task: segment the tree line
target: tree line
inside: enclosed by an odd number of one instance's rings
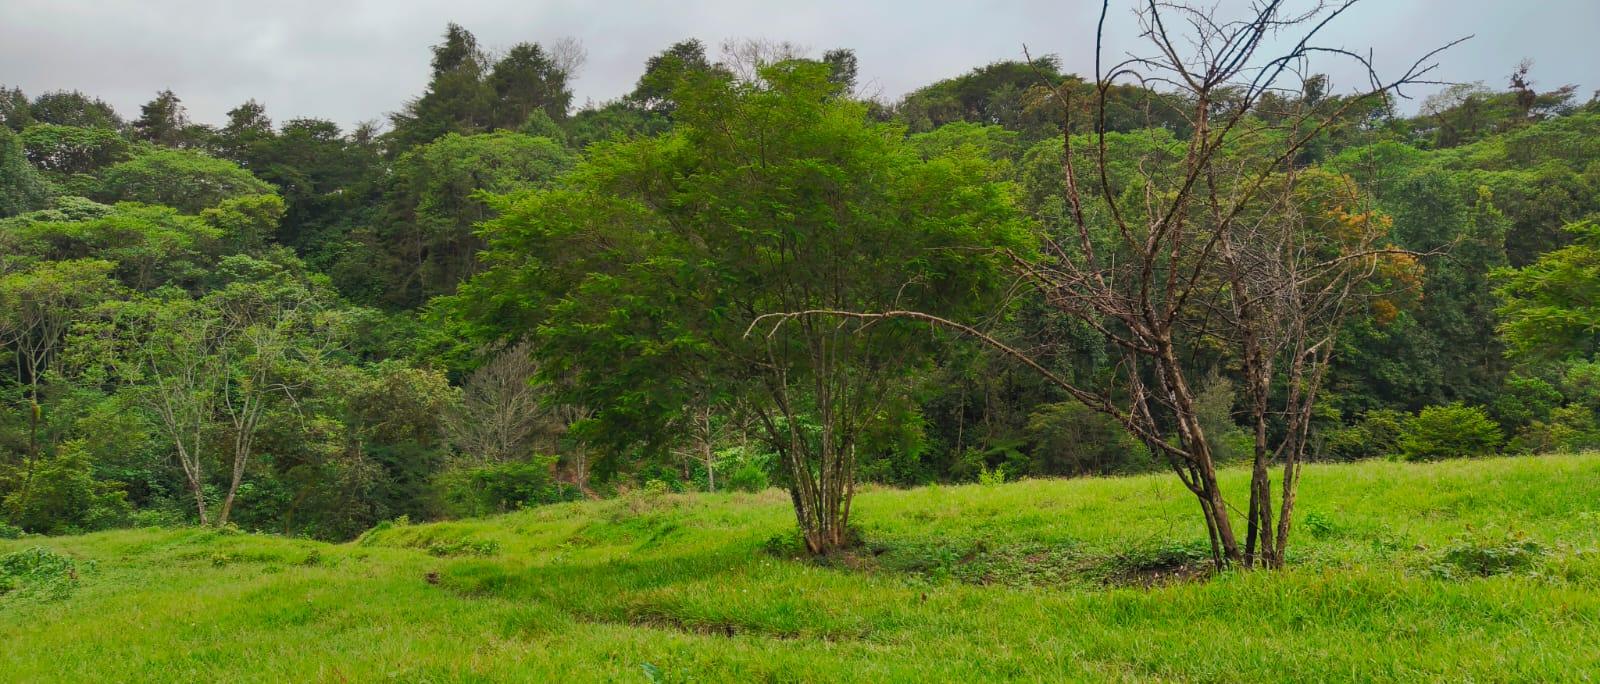
[[[263,103],[244,102],[219,127],[190,122],[177,95],[163,90],[130,121],[90,94],[0,89],[0,382],[0,529],[45,533],[192,521],[344,540],[383,520],[471,515],[640,488],[789,491],[804,546],[820,554],[854,542],[848,513],[855,486],[1171,470],[1195,495],[1219,564],[1281,565],[1299,465],[1309,460],[1420,459],[1600,446],[1595,323],[1600,104],[1579,102],[1574,87],[1537,90],[1530,64],[1517,65],[1501,90],[1478,84],[1446,86],[1406,117],[1399,100],[1428,79],[1431,52],[1412,69],[1346,92],[1313,71],[1262,68],[1308,60],[1319,23],[1300,24],[1309,39],[1282,56],[1261,52],[1266,22],[1226,22],[1205,11],[1160,6],[1136,14],[1152,55],[1093,75],[1066,74],[1052,55],[997,62],[884,102],[858,94],[854,53],[756,41],[676,43],[648,60],[632,93],[576,109],[569,84],[584,56],[572,41],[489,52],[454,24],[435,48],[428,88],[385,121],[345,130],[324,119],[271,120]],[[1234,462],[1252,469],[1249,504],[1224,500],[1214,470]],[[1196,29],[1193,54],[1165,35],[1164,11]]]

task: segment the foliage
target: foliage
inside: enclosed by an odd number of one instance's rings
[[[1591,221],[1567,225],[1566,230],[1575,237],[1573,244],[1540,256],[1535,263],[1520,269],[1497,271],[1496,276],[1500,284],[1496,292],[1505,302],[1496,310],[1502,320],[1500,328],[1512,354],[1522,357],[1543,357],[1586,356],[1600,349],[1600,310],[1595,305],[1600,297],[1600,225]]]
[[[231,198],[272,193],[274,188],[232,163],[194,151],[165,149],[148,152],[104,169],[96,198],[102,201],[132,201],[169,206],[181,212],[193,214]]]
[[[573,499],[573,490],[553,479],[554,457],[535,457],[527,461],[504,462],[485,465],[457,467],[441,472],[439,488],[442,506],[448,514],[461,517],[473,517],[516,510],[525,507]]]
[[[1471,577],[1480,577],[1526,571],[1534,567],[1546,552],[1543,545],[1516,532],[1507,532],[1503,538],[1493,538],[1482,534],[1461,536],[1444,549],[1438,560],[1432,567],[1434,573],[1444,578]]]
[[[23,145],[11,131],[0,126],[0,219],[40,208],[51,192],[37,170],[26,159]]]
[[[78,574],[76,564],[72,559],[44,547],[34,547],[0,555],[0,599],[11,599],[60,600],[68,597],[78,584]]]
[[[575,109],[571,87],[583,54],[569,41],[484,49],[465,27],[450,25],[433,51],[427,87],[387,120],[344,128],[324,118],[272,119],[267,103],[249,98],[213,126],[191,120],[176,92],[160,91],[127,122],[107,103],[83,92],[0,88],[0,535],[191,523],[233,501],[228,521],[249,530],[342,540],[399,515],[424,520],[578,495],[602,497],[656,480],[675,492],[799,487],[836,456],[835,503],[858,487],[1019,478],[1140,473],[1169,466],[1163,446],[1181,442],[1179,426],[1162,421],[1144,441],[1004,353],[906,321],[762,318],[808,308],[937,310],[1031,353],[1056,376],[1090,388],[1115,387],[1128,371],[1103,333],[1127,328],[1059,311],[1060,291],[1030,292],[1010,280],[996,246],[1029,260],[1039,239],[1066,236],[1064,255],[1081,254],[1062,164],[1089,170],[1103,128],[1107,173],[1081,175],[1080,197],[1108,190],[1137,231],[1178,187],[1160,183],[1195,142],[1194,99],[1158,82],[1093,84],[1048,55],[982,65],[888,101],[866,98],[854,51],[830,49],[817,61],[792,43],[678,41],[650,57],[628,95]],[[1503,88],[1474,84],[1446,88],[1410,117],[1388,96],[1356,100],[1317,73],[1266,92],[1217,150],[1219,164],[1244,169],[1285,143],[1301,116],[1334,116],[1261,186],[1293,207],[1288,224],[1246,207],[1251,225],[1296,225],[1319,255],[1359,238],[1391,252],[1349,306],[1306,438],[1318,459],[1441,458],[1464,453],[1573,451],[1600,447],[1600,378],[1595,253],[1600,246],[1600,113],[1568,87],[1541,88],[1522,64]],[[1244,341],[1217,334],[1217,314],[1258,279],[1223,288],[1213,267],[1181,316],[1207,331],[1177,339],[1174,352],[1191,383],[1206,447],[1219,462],[1254,454],[1253,393],[1289,389],[1287,358],[1252,385]],[[949,577],[1007,583],[1080,571],[1082,545],[1030,542],[987,548],[945,542],[907,547],[906,557]],[[1088,247],[1120,264],[1137,263],[1105,208],[1087,207]],[[179,440],[161,416],[162,397],[200,411]],[[466,477],[478,467],[515,469],[535,453],[555,459],[549,468]],[[1238,111],[1241,93],[1227,88],[1210,101],[1212,121]],[[1291,431],[1276,402],[1261,426],[1269,444]],[[516,347],[531,367],[484,382]],[[1324,539],[1360,534],[1330,507]],[[168,393],[160,385],[190,362],[198,380]],[[261,398],[254,411],[229,411],[228,396]]]
[[[477,271],[477,253],[483,246],[474,226],[496,216],[490,196],[513,193],[546,184],[572,163],[564,147],[551,140],[506,131],[480,135],[464,136],[450,133],[404,154],[395,163],[386,202],[389,223],[375,235],[390,258],[396,282],[386,283],[386,300],[394,305],[415,306],[431,297],[452,292],[457,284]]]
[[[125,160],[130,152],[130,144],[114,130],[102,128],[85,128],[47,124],[39,124],[24,129],[20,136],[28,160],[42,171],[60,177],[93,173],[102,168]]]
[[[1402,425],[1397,445],[1400,455],[1409,460],[1429,460],[1443,458],[1481,456],[1491,454],[1502,444],[1504,437],[1499,427],[1482,408],[1457,404],[1427,407],[1414,416],[1407,418]]]
[[[71,442],[60,447],[56,455],[34,466],[30,472],[0,470],[0,492],[11,492],[0,499],[0,512],[10,523],[28,532],[47,534],[73,533],[106,529],[125,524],[132,510],[120,483],[95,479],[92,464],[82,442]]]
[[[1355,424],[1347,427],[1342,426],[1329,431],[1325,436],[1324,450],[1327,455],[1340,460],[1351,460],[1385,456],[1396,454],[1405,428],[1406,415],[1391,409],[1375,409],[1365,413]]]
[[[673,135],[596,148],[562,186],[512,199],[490,229],[489,271],[461,291],[464,317],[495,336],[521,336],[541,325],[547,378],[574,373],[577,404],[598,407],[586,434],[617,449],[668,447],[678,407],[747,398],[765,426],[762,436],[783,461],[781,475],[798,493],[801,518],[819,549],[844,530],[843,514],[855,467],[842,465],[878,419],[896,413],[891,398],[918,363],[906,354],[929,339],[909,323],[883,322],[851,335],[834,334],[811,322],[757,321],[759,314],[824,309],[872,311],[903,302],[941,310],[980,305],[997,287],[997,259],[967,248],[1020,242],[1005,186],[988,184],[988,161],[971,157],[919,159],[906,146],[898,129],[869,122],[861,105],[838,98],[825,65],[792,61],[765,69],[759,84],[708,74],[686,78],[672,96],[679,127]]]

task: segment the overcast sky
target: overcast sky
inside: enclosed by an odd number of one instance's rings
[[[452,0],[285,0],[241,2],[226,0],[0,0],[0,84],[19,86],[32,97],[45,90],[76,89],[106,99],[129,119],[159,89],[171,88],[182,98],[193,120],[217,124],[227,110],[251,97],[263,102],[275,120],[314,115],[345,124],[382,117],[422,90],[428,77],[429,46],[437,42],[447,22],[456,21],[471,30],[486,49],[504,48],[521,41],[547,42],[569,36],[579,39],[590,56],[574,85],[578,103],[609,100],[630,90],[648,57],[677,40],[696,36],[713,48],[729,37],[789,40],[821,51],[835,46],[855,49],[864,88],[891,100],[917,87],[995,60],[1020,57],[1024,43],[1037,54],[1057,53],[1068,71],[1092,72],[1094,21],[1099,4],[1082,0],[995,0],[941,3],[928,0],[823,0],[772,2],[761,0]],[[1584,101],[1600,83],[1600,0],[1366,0],[1331,27],[1322,43],[1345,48],[1372,48],[1380,67],[1402,68],[1427,49],[1471,33],[1477,37],[1442,56],[1439,77],[1454,81],[1484,81],[1501,88],[1514,63],[1531,57],[1538,88],[1577,83]],[[1127,0],[1115,1],[1107,32],[1118,51],[1135,46],[1136,29]],[[1323,68],[1350,86],[1354,71]]]

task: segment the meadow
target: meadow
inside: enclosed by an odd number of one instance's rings
[[[391,521],[344,545],[201,528],[153,528],[0,541],[0,679],[7,681],[994,681],[1592,681],[1600,673],[1600,453],[1408,463],[1381,461],[1308,467],[1287,570],[1210,574],[1193,499],[1168,475],[869,490],[855,502],[862,545],[821,563],[797,554],[792,509],[785,492],[680,495],[639,490],[618,499],[544,506],[495,517],[428,524]],[[1224,480],[1237,492],[1248,473],[1229,469]]]

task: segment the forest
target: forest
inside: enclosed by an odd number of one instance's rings
[[[1306,50],[1265,62],[1261,23],[1195,23],[1203,50],[1181,54],[1157,31],[1145,81],[1069,72],[1049,53],[979,65],[889,101],[862,94],[854,52],[758,40],[672,43],[643,64],[632,93],[579,107],[570,86],[585,57],[574,42],[483,47],[466,27],[450,24],[433,47],[429,84],[401,109],[350,129],[316,117],[274,121],[270,102],[243,101],[218,126],[189,120],[180,94],[161,90],[136,112],[119,112],[89,92],[0,90],[0,538],[195,524],[341,542],[393,521],[447,520],[638,492],[787,491],[799,548],[822,555],[859,543],[850,508],[856,489],[1146,473],[1175,476],[1198,504],[1218,566],[1283,566],[1301,465],[1374,459],[1417,461],[1600,449],[1600,101],[1569,85],[1543,84],[1527,61],[1473,83],[1434,84],[1427,51],[1412,72],[1345,84],[1306,68]],[[1216,469],[1250,470],[1248,505],[1222,500]]]

